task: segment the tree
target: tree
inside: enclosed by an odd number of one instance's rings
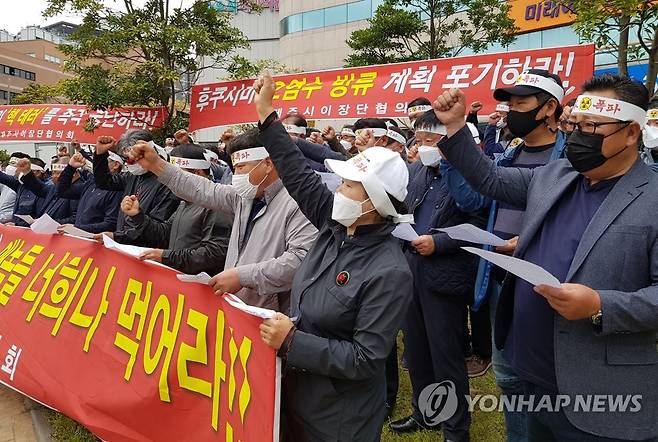
[[[495,42],[505,46],[514,41],[515,23],[508,15],[509,5],[498,0],[386,0],[377,9],[373,18],[369,20],[369,27],[352,33],[347,43],[353,51],[346,60],[348,66],[357,66],[457,56],[467,49],[477,53],[485,50]]]
[[[34,104],[57,103],[61,103],[66,100],[63,96],[64,92],[62,82],[52,85],[48,85],[35,83],[31,83],[12,99],[11,100],[11,104]]]
[[[146,0],[141,7],[135,6],[132,0],[121,0],[124,12],[105,6],[103,0],[48,0],[48,7],[44,13],[46,17],[69,11],[83,16],[82,25],[70,37],[73,43],[60,46],[68,59],[64,66],[66,70],[75,74],[75,79],[62,81],[59,85],[64,95],[73,102],[85,104],[95,109],[125,106],[166,106],[170,113],[165,125],[168,131],[177,119],[176,100],[177,95],[188,92],[198,76],[205,69],[216,67],[230,58],[235,49],[248,47],[248,43],[240,30],[230,25],[230,14],[216,10],[210,1],[197,1],[187,8],[170,7],[170,0]],[[196,61],[202,57],[211,57],[215,63],[202,66]],[[180,81],[188,78],[193,81]]]
[[[617,59],[618,69],[621,74],[628,75],[628,61],[635,61],[648,58],[647,87],[650,91],[654,91],[658,72],[658,3],[654,1],[638,0],[574,0],[573,7],[577,13],[574,28],[579,35],[586,40],[595,42],[600,52],[607,52],[615,54]],[[638,44],[629,44],[632,36],[637,38]]]
[[[229,74],[227,79],[232,80],[239,80],[253,78],[257,77],[262,71],[269,70],[273,75],[278,74],[287,74],[297,72],[297,70],[292,69],[281,63],[276,60],[270,59],[264,59],[253,62],[242,56],[238,55],[233,58],[233,60],[226,69]]]

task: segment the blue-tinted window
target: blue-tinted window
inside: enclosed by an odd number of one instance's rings
[[[567,26],[565,27],[555,28],[541,31],[542,33],[542,47],[553,47],[573,45],[579,43],[579,39],[576,33],[571,29],[573,28]]]
[[[284,18],[281,22],[281,29],[282,35],[286,35],[292,33],[302,31],[302,14],[297,14]]]
[[[350,3],[346,6],[348,7],[347,16],[348,22],[363,20],[371,18],[372,14],[371,7],[371,0],[361,0],[361,1]]]
[[[334,25],[343,24],[347,22],[347,5],[345,4],[327,8],[324,9],[324,18],[325,26],[330,26]]]
[[[377,9],[380,5],[384,3],[385,0],[372,0],[371,3],[371,14],[373,17]]]
[[[320,28],[325,26],[324,17],[324,9],[319,9],[317,10],[310,11],[302,13],[303,29],[306,30]]]

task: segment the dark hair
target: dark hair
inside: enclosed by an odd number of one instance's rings
[[[259,130],[256,128],[252,128],[241,134],[232,139],[228,144],[226,148],[228,155],[231,156],[236,152],[247,149],[263,146],[259,136]]]
[[[566,106],[573,107],[575,105],[576,99],[574,98],[570,99],[565,105]]]
[[[35,165],[37,165],[45,169],[46,165],[44,161],[39,158],[31,157],[30,160],[31,163]]]
[[[364,118],[357,120],[354,124],[354,130],[378,128],[387,129],[387,126],[384,120],[377,118]]]
[[[317,132],[322,132],[319,129],[315,128],[308,128],[307,126],[306,131],[306,136],[309,137],[312,133]]]
[[[635,105],[647,111],[649,102],[649,92],[644,85],[626,76],[615,74],[604,74],[592,78],[584,83],[582,87],[584,92],[590,92],[608,90],[613,91],[618,99]]]
[[[10,158],[23,159],[31,159],[30,155],[27,154],[22,152],[15,152],[10,154]]]
[[[557,105],[554,116],[557,122],[562,114],[563,110],[561,103],[551,94],[543,91],[536,94],[537,102],[546,104],[550,99],[556,100]]]
[[[418,130],[422,131],[423,128],[431,128],[442,124],[438,118],[433,110],[431,110],[424,113],[415,120],[414,124],[414,128],[417,132]]]
[[[391,118],[383,118],[384,121],[389,123],[389,126],[398,127],[398,123],[395,120]]]
[[[287,120],[291,120],[290,123],[296,126],[303,127],[307,127],[308,125],[307,121],[304,116],[298,113],[288,113],[281,121]]]
[[[415,99],[408,103],[407,108],[408,109],[415,106],[426,105],[431,105],[431,104],[430,100],[424,97],[419,97]]]

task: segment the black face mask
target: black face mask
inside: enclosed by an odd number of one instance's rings
[[[577,129],[572,132],[567,139],[566,144],[566,157],[571,163],[575,170],[581,173],[587,172],[603,165],[605,162],[626,150],[625,148],[608,158],[603,155],[602,150],[603,144],[606,137],[613,135],[626,127],[625,126],[610,134],[605,136],[601,134],[583,134]]]
[[[526,112],[522,112],[510,110],[507,116],[507,127],[515,137],[523,138],[529,134],[540,125],[543,124],[546,118],[538,120],[536,118],[541,108],[545,105],[547,101],[546,101],[538,105],[535,109]]]

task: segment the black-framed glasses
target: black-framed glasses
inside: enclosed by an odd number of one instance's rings
[[[596,130],[600,127],[611,125],[616,125],[620,124],[629,125],[632,121],[624,121],[604,122],[600,122],[582,121],[584,122],[572,123],[574,126],[573,130],[577,129],[581,134],[590,135],[596,134]]]
[[[576,127],[576,123],[568,120],[563,120],[559,122],[560,129],[564,132],[569,134],[573,132],[574,131]]]

